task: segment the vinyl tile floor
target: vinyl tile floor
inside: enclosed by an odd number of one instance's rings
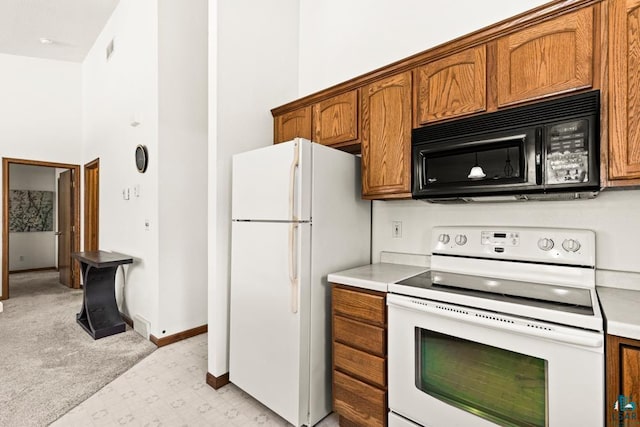
[[[215,391],[205,383],[207,368],[207,333],[158,349],[122,375],[53,423],[52,427],[87,426],[141,426],[150,427],[169,426],[286,426],[290,425],[283,419],[231,383]],[[338,427],[338,416],[331,414],[319,423],[318,427]]]

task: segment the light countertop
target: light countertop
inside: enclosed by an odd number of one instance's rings
[[[597,287],[597,293],[605,319],[606,329],[607,333],[612,335],[639,340],[640,340],[640,291],[607,287]]]
[[[387,292],[388,284],[397,282],[421,273],[429,269],[427,267],[421,266],[387,263],[376,263],[334,273],[328,275],[328,282],[335,283],[371,290],[382,292]]]
[[[634,273],[621,273],[607,270],[597,272],[597,293],[605,320],[607,334],[640,340],[640,274]],[[423,266],[382,262],[333,273],[328,275],[328,282],[382,292],[387,292],[389,283],[395,283],[428,270],[428,266]]]
[[[596,269],[596,288],[605,321],[605,330],[611,335],[640,340],[640,273],[600,269]]]

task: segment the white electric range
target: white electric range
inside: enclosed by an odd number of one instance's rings
[[[389,426],[418,425],[434,427],[511,425],[516,426],[553,426],[564,425],[601,426],[604,421],[604,344],[603,321],[595,290],[595,233],[589,230],[500,227],[434,227],[432,235],[431,270],[389,286],[388,305]]]

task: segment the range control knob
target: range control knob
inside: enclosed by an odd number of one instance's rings
[[[438,241],[444,244],[447,244],[450,240],[450,236],[447,234],[443,234],[445,233],[441,234],[440,234],[438,238]]]
[[[554,246],[554,242],[552,239],[546,238],[542,238],[538,240],[538,246],[541,250],[546,251],[547,251],[551,250]]]
[[[455,243],[460,246],[461,246],[465,245],[467,241],[467,237],[465,235],[461,234],[460,234],[455,237]]]
[[[571,239],[567,239],[563,241],[562,246],[565,251],[570,252],[576,252],[580,249],[581,245],[578,240]]]

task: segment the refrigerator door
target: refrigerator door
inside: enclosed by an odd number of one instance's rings
[[[233,156],[232,185],[232,219],[239,220],[289,221],[310,221],[311,203],[311,142],[297,137],[296,140],[242,153]]]
[[[232,222],[232,237],[230,307],[230,380],[239,387],[291,423],[296,426],[308,424],[309,402],[309,285],[310,239],[311,225],[306,223],[254,222]]]

